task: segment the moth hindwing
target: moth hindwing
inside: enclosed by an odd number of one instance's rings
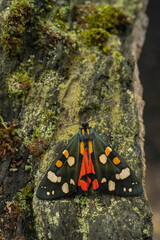
[[[140,194],[143,190],[141,184],[137,178],[134,173],[124,160],[120,158],[118,154],[94,131],[89,127],[87,123],[84,123],[79,131],[72,139],[66,148],[55,162],[51,165],[40,184],[37,191],[37,197],[41,199],[51,200],[60,198],[66,196],[75,192],[82,193],[87,191],[91,184],[94,190],[98,190],[105,194],[110,194],[127,197],[128,196],[135,196]]]

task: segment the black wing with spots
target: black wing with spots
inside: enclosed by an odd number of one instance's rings
[[[95,167],[95,172],[99,185],[99,190],[104,193],[106,194],[110,194],[127,197],[128,196],[133,196],[141,194],[143,190],[141,183],[135,175],[135,174],[123,159],[121,159],[117,153],[105,142],[103,140],[98,134],[93,131],[92,136],[93,134],[93,141],[92,139],[93,148],[93,152],[91,155],[94,167]]]
[[[44,200],[52,200],[60,198],[75,192],[77,186],[80,168],[82,159],[82,155],[79,153],[80,149],[80,144],[79,133],[75,135],[66,148],[59,157],[50,167],[47,171],[37,190],[37,197]]]

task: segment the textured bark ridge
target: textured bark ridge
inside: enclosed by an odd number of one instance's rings
[[[137,240],[152,239],[152,215],[145,192],[145,160],[143,143],[144,131],[142,114],[144,105],[142,98],[142,88],[138,75],[137,61],[145,38],[145,34],[148,21],[145,12],[147,2],[143,0],[131,1],[127,0],[93,1],[89,3],[84,1],[38,1],[20,0],[8,1],[2,0],[0,4],[1,18],[1,43],[0,52],[1,58],[0,69],[1,73],[0,104],[1,113],[0,124],[0,166],[1,172],[0,185],[1,203],[0,212],[1,226],[0,238],[9,239],[70,240],[131,239]],[[84,194],[53,201],[43,201],[38,199],[35,194],[37,188],[46,170],[64,148],[72,136],[76,134],[79,128],[78,123],[87,120],[91,120],[90,125],[99,135],[111,145],[136,173],[137,177],[143,181],[144,192],[141,196],[129,198],[110,196],[94,193]]]

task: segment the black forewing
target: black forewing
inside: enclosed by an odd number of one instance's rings
[[[57,160],[53,162],[49,169],[47,171],[37,190],[37,197],[41,199],[51,200],[53,199],[57,199],[63,197],[72,193],[76,190],[77,186],[80,169],[82,158],[82,156],[79,151],[80,151],[80,140],[79,133],[78,132],[73,138],[65,149],[69,152],[69,156],[67,157],[71,157],[70,156],[75,158],[75,163],[73,166],[69,166],[66,156],[62,153]],[[51,172],[51,177],[54,174],[58,177],[59,181],[55,182],[49,181],[48,176]],[[56,164],[58,160],[62,161],[63,163],[62,167],[57,167]]]
[[[98,134],[93,131],[93,142],[92,140],[93,148],[93,152],[91,156],[95,169],[96,176],[99,183],[99,190],[104,193],[108,194],[112,194],[120,196],[132,196],[139,195],[143,191],[141,183],[135,175],[135,174],[123,159],[122,160],[119,156],[113,149],[107,157],[107,161],[106,164],[102,164],[99,160],[99,156],[101,156],[101,154],[105,154],[105,151],[106,147],[111,147],[105,142],[103,140]],[[124,172],[130,172],[129,176],[123,179],[117,179],[120,173],[122,174],[122,170]],[[113,160],[117,156],[120,161],[121,162],[117,165],[113,164]],[[109,184],[112,185],[112,190],[109,190]]]

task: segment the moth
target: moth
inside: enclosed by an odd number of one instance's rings
[[[69,195],[76,192],[81,193],[88,191],[89,187],[92,186],[93,190],[97,190],[105,194],[111,194],[126,197],[131,196],[135,196],[141,194],[143,190],[140,182],[135,175],[135,174],[123,159],[121,159],[117,153],[110,147],[108,143],[104,142],[102,138],[90,127],[89,127],[88,123],[83,123],[78,133],[74,136],[65,149],[56,161],[55,160],[47,171],[38,188],[37,193],[37,197],[44,200],[52,200],[61,198]]]

